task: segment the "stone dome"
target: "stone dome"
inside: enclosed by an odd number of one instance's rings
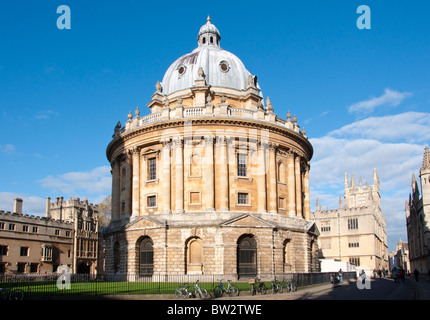
[[[245,67],[241,60],[236,56],[220,47],[220,34],[217,28],[211,22],[208,16],[207,23],[200,28],[197,39],[198,43],[198,47],[191,52],[182,56],[178,59],[169,67],[164,76],[161,84],[163,94],[168,95],[177,91],[193,87],[197,78],[200,67],[203,69],[203,76],[207,85],[214,87],[219,87],[240,90],[245,90],[248,86],[249,76],[253,76],[253,80],[256,84],[256,79]],[[257,82],[257,87],[259,90],[259,96],[263,96]]]

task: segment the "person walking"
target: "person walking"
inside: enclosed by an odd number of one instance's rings
[[[342,269],[340,269],[338,274],[339,278],[339,283],[342,284],[343,282],[343,276]]]
[[[419,272],[415,267],[414,274],[416,282],[418,282],[419,278]]]
[[[399,273],[400,278],[404,284],[405,278],[405,272],[403,268],[404,267],[401,267]]]

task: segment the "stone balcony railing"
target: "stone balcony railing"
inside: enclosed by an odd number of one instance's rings
[[[295,115],[292,120],[290,112],[288,112],[286,120],[280,118],[272,111],[268,111],[265,109],[252,110],[232,107],[230,106],[222,104],[218,106],[209,105],[202,107],[183,107],[181,106],[170,109],[167,107],[160,112],[156,112],[139,118],[140,111],[137,108],[135,117],[132,117],[131,111],[128,115],[128,120],[122,128],[120,128],[120,123],[115,129],[113,139],[128,131],[141,127],[170,120],[177,120],[195,118],[208,118],[213,117],[256,120],[273,124],[295,132],[307,139],[306,132],[304,128],[300,131],[300,127],[297,123]]]

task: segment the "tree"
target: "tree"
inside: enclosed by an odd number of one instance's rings
[[[102,201],[99,205],[98,224],[100,228],[107,227],[109,224],[111,220],[111,204],[112,200],[111,195],[107,195]]]

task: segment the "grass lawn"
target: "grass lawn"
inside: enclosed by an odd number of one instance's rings
[[[60,289],[57,285],[57,281],[31,281],[15,283],[14,288],[18,288],[24,291],[26,296],[49,296],[72,295],[95,295],[146,294],[173,294],[176,288],[184,283],[176,282],[107,282],[103,281],[77,282],[71,281],[69,288],[64,284],[60,284]],[[213,292],[213,288],[219,284],[217,283],[207,282],[209,283],[199,283],[199,286],[208,290],[208,292]],[[238,287],[240,291],[249,291],[249,284],[246,282],[231,283]],[[0,287],[8,287],[8,283],[2,283]],[[270,288],[270,283],[266,283],[267,288]],[[226,283],[223,284],[227,287]]]

